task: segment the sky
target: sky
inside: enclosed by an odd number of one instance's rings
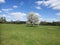
[[[16,21],[17,20],[22,21],[26,21],[27,19],[28,14],[29,16],[29,12],[33,12],[37,14],[38,15],[39,15],[41,21],[53,22],[54,21],[60,21],[60,0],[0,0],[0,17],[6,17],[7,22],[8,21],[13,21],[11,20]]]

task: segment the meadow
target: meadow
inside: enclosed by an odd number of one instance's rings
[[[60,45],[60,26],[43,26],[41,25],[37,27],[35,26],[36,27],[31,27],[27,26],[24,24],[0,24],[0,45]]]

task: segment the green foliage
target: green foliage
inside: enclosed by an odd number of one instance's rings
[[[49,25],[56,26],[60,26],[60,22],[41,22],[40,25]]]
[[[6,23],[6,18],[4,17],[0,17],[0,23]]]
[[[0,27],[1,36],[0,34],[1,39],[0,37],[1,41],[0,45],[60,45],[60,26],[44,26],[32,27],[28,27],[24,24],[18,24],[20,25],[16,24],[0,24],[1,29]]]

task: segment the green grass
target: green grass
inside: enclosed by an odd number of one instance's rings
[[[0,41],[1,41],[0,45],[60,45],[60,26],[46,26],[32,27],[28,27],[24,24],[0,24]]]

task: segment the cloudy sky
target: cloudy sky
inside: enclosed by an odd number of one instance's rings
[[[43,21],[48,21],[49,22],[56,21],[60,21],[60,0],[0,0],[0,17],[3,17],[1,16],[6,17],[7,21],[15,20],[26,21],[27,19],[27,17],[30,11],[31,12],[32,11],[39,15],[40,15],[40,19]]]

